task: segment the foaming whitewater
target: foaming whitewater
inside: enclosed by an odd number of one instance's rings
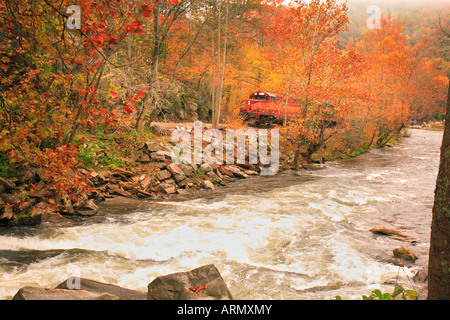
[[[72,227],[58,227],[45,224],[34,228],[0,230],[0,299],[9,299],[22,287],[27,285],[53,287],[71,276],[79,276],[143,291],[156,276],[192,269],[205,264],[215,263],[236,299],[330,299],[337,295],[350,299],[358,298],[374,289],[391,291],[395,282],[404,282],[406,287],[410,287],[409,277],[419,268],[427,265],[433,195],[439,160],[439,150],[442,134],[438,132],[413,130],[412,137],[402,140],[396,147],[372,151],[357,158],[328,163],[325,169],[315,171],[285,172],[276,176],[256,177],[241,181],[215,191],[167,201],[145,201],[115,200],[102,204],[102,209],[112,213],[99,222],[87,219]],[[405,245],[399,241],[372,235],[368,230],[379,225],[398,229],[420,240],[413,250],[420,257],[415,265],[401,268],[389,263],[394,248]]]

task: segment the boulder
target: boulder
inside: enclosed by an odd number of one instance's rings
[[[16,188],[16,187],[15,183],[10,180],[0,177],[0,185],[2,185],[4,190],[12,190]]]
[[[167,129],[166,129],[162,127],[157,124],[153,124],[155,125],[151,125],[149,128],[155,135],[166,136],[170,136],[171,134],[171,130]]]
[[[233,173],[224,166],[221,166],[218,168],[221,174],[225,176],[231,177],[232,178],[234,177]]]
[[[203,163],[199,168],[199,170],[206,173],[211,171],[213,170],[212,166],[207,163]]]
[[[394,257],[407,261],[410,261],[414,263],[418,258],[410,249],[405,247],[400,247],[402,248],[397,248],[393,250]]]
[[[149,155],[145,154],[141,154],[138,158],[137,161],[141,163],[147,163],[151,162],[151,157],[150,159]]]
[[[99,177],[99,175],[96,171],[92,171],[89,175],[89,179],[92,184],[97,185],[101,183],[101,181]]]
[[[46,216],[47,215],[59,215],[48,203],[42,202],[38,202],[31,210],[31,212],[36,215]]]
[[[12,219],[14,214],[13,211],[12,207],[6,207],[6,205],[3,209],[3,211],[0,215],[0,220],[8,220],[8,221]],[[0,209],[1,211],[1,207]]]
[[[169,147],[154,141],[149,141],[145,143],[145,151],[149,154],[151,154],[160,151],[170,151]]]
[[[68,193],[65,193],[61,196],[64,207],[64,213],[67,214],[71,215],[75,213],[72,203],[67,194]]]
[[[12,220],[14,216],[14,213],[12,207],[8,207],[4,206],[6,207],[0,207],[0,226],[10,226]]]
[[[27,166],[23,168],[21,175],[21,180],[25,182],[35,182],[37,177],[36,170],[36,169],[30,166]]]
[[[176,182],[178,183],[186,179],[186,176],[183,171],[178,164],[174,163],[172,163],[168,165],[167,168],[171,173],[173,176]]]
[[[193,183],[193,180],[191,178],[187,178],[183,180],[178,182],[177,183],[179,187],[184,188],[189,187],[187,186]]]
[[[92,199],[88,199],[83,205],[77,209],[77,213],[82,216],[91,216],[96,215],[99,209]]]
[[[234,166],[228,165],[230,166],[226,166],[227,169],[232,172],[232,173],[235,177],[242,178],[248,178],[248,175],[243,172],[238,168]]]
[[[156,152],[151,154],[151,159],[155,161],[164,161],[165,159],[165,155],[160,152]]]
[[[179,167],[182,171],[186,177],[190,177],[194,173],[194,169],[192,165],[188,164],[178,164]]]
[[[62,216],[53,208],[48,204],[44,202],[38,202],[31,210],[31,214],[33,215],[37,215],[41,216],[41,222],[53,223],[58,224],[71,225],[76,224],[74,221]]]
[[[184,175],[184,173],[181,169],[178,163],[172,163],[167,166],[167,170],[169,170],[173,175],[177,174]]]
[[[130,171],[120,168],[115,168],[114,173],[116,175],[118,175],[125,178],[128,177],[130,177],[134,176],[134,173]]]
[[[427,281],[428,279],[428,268],[421,268],[421,269],[416,272],[416,273],[412,278],[412,279],[414,282],[423,283]]]
[[[105,182],[106,181],[112,176],[112,173],[109,171],[102,171],[98,173],[98,177]]]
[[[149,141],[145,143],[146,151],[150,153],[156,152],[160,150],[161,148],[159,144],[157,142],[153,141]]]
[[[129,160],[129,161],[134,162],[136,162],[138,160],[142,153],[136,150],[134,150],[130,153]]]
[[[76,200],[73,205],[75,209],[82,206],[87,202],[89,198],[86,192],[82,192],[77,195]],[[100,187],[99,189],[101,189]]]
[[[29,197],[34,198],[40,198],[44,199],[45,198],[51,197],[55,194],[53,192],[47,189],[37,189],[29,192]]]
[[[156,152],[155,152],[150,155],[151,159],[152,159],[155,161],[163,161],[167,159],[167,160],[171,160],[172,158],[172,152],[167,150],[161,150]]]
[[[27,226],[34,226],[39,225],[42,221],[42,217],[41,213],[34,210],[32,210],[29,212],[24,214],[18,215],[15,218],[14,225]]]
[[[130,182],[126,181],[121,181],[120,180],[119,185],[122,189],[127,191],[132,192],[136,190],[136,187],[137,183]]]
[[[75,290],[53,289],[48,288],[28,287],[23,287],[15,295],[12,300],[120,300],[117,296],[106,293],[91,292],[84,290]]]
[[[151,282],[148,286],[148,300],[206,300],[210,299],[217,300],[231,300],[232,297],[222,277],[216,267],[212,263],[187,272],[181,272],[158,277]],[[196,288],[204,288],[201,290],[196,290]]]
[[[213,171],[209,171],[211,172],[207,172],[206,175],[209,179],[214,181],[216,182],[220,182],[222,179]]]
[[[119,194],[120,195],[124,197],[131,198],[132,196],[132,194],[127,191],[126,191],[122,189],[116,185],[110,184],[107,185],[109,191],[113,193]]]
[[[163,181],[168,179],[172,177],[172,174],[167,170],[161,170],[156,173],[156,178],[157,176],[158,180]]]
[[[380,235],[387,236],[394,239],[414,243],[412,242],[417,242],[417,240],[400,231],[390,228],[382,227],[378,226],[374,228],[369,231],[375,234]]]
[[[202,184],[203,187],[207,189],[215,190],[214,184],[210,181],[208,180],[204,180]]]
[[[108,284],[92,280],[83,278],[76,278],[72,277],[59,284],[55,289],[76,290],[82,290],[90,292],[101,293],[106,293],[115,296],[121,300],[147,300],[147,294],[144,292],[137,291],[110,284]]]
[[[178,174],[174,174],[173,176],[174,180],[178,183],[182,183],[182,181],[186,180],[186,177],[183,173],[182,175]]]
[[[175,184],[168,182],[164,182],[160,184],[156,187],[156,189],[157,191],[164,194],[175,194],[177,189]]]
[[[12,207],[4,207],[0,215],[0,226],[7,226],[5,227],[14,226],[35,226],[40,224],[42,220],[42,213],[37,210],[33,207],[30,211],[22,211],[17,214],[14,213]]]
[[[141,187],[144,191],[148,189],[148,188],[154,184],[154,180],[153,176],[147,176],[145,175],[143,179],[139,182]]]

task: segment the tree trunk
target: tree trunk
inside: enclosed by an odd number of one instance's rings
[[[221,59],[221,8],[219,4],[218,13],[218,29],[217,52],[217,62],[216,67],[217,77],[215,80],[215,85],[214,83],[215,89],[214,88],[215,96],[213,103],[212,122],[212,126],[213,130],[218,128],[217,119],[218,110],[220,107],[221,96],[220,95],[220,77],[221,71],[220,73]]]
[[[450,300],[450,205],[450,194],[449,190],[450,184],[450,84],[449,89],[446,111],[445,129],[441,151],[440,167],[435,190],[435,199],[433,209],[429,258],[428,273],[428,300]]]
[[[229,11],[230,1],[228,0],[227,2],[226,11],[225,32],[223,48],[222,69],[222,70],[220,74],[219,93],[219,97],[217,109],[216,120],[216,128],[220,125],[221,111],[221,103],[223,94],[224,76],[225,78],[226,60],[227,51],[228,39],[228,33],[229,15]]]

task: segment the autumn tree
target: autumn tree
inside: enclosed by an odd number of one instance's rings
[[[346,30],[348,22],[346,5],[332,0],[324,1],[315,0],[310,2],[302,1],[295,1],[287,8],[282,10],[272,26],[274,43],[268,50],[268,58],[274,71],[272,77],[276,92],[281,92],[285,96],[287,105],[292,100],[299,105],[299,115],[298,119],[289,123],[283,128],[294,151],[294,157],[293,166],[298,167],[301,156],[310,162],[312,156],[332,134],[333,130],[327,130],[332,119],[344,116],[351,100],[346,84],[354,74],[358,72],[359,57],[353,49],[347,50],[340,48],[337,35]]]
[[[360,107],[366,109],[364,125],[370,136],[367,148],[373,146],[382,147],[390,141],[405,127],[407,122],[413,113],[436,109],[441,101],[445,98],[445,76],[442,71],[437,70],[442,60],[429,58],[425,54],[430,48],[430,42],[424,38],[413,46],[405,35],[405,24],[403,20],[394,17],[388,12],[381,17],[381,24],[380,28],[367,31],[356,45],[359,51],[364,57],[364,71],[354,85],[359,88],[361,98],[358,102]]]
[[[69,28],[67,22],[72,13],[66,11],[73,3],[69,1],[37,0],[23,0],[19,1],[0,1],[0,39],[1,71],[0,152],[5,154],[10,164],[16,165],[18,170],[24,167],[30,167],[39,171],[40,179],[46,181],[49,189],[72,196],[84,185],[84,176],[77,171],[79,165],[77,158],[78,146],[72,142],[81,128],[89,128],[99,122],[107,124],[117,121],[115,114],[101,107],[98,97],[98,90],[108,68],[118,67],[109,59],[109,53],[119,41],[128,35],[142,33],[140,15],[135,12],[136,8],[117,0],[81,1],[79,8],[82,13],[83,22],[79,27]],[[135,1],[140,11],[141,5],[151,12],[153,5],[158,1]]]

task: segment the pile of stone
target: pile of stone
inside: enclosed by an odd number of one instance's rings
[[[192,164],[181,164],[172,162],[172,152],[169,147],[160,144],[155,142],[146,142],[144,148],[140,149],[132,154],[131,161],[143,163],[153,162],[156,171],[148,172],[135,172],[122,169],[116,169],[112,172],[94,172],[88,173],[94,189],[93,196],[97,200],[110,197],[117,195],[130,198],[145,198],[147,197],[156,198],[174,194],[186,194],[193,190],[204,189],[209,189],[214,190],[217,186],[224,185],[231,181],[247,178],[251,175],[258,175],[260,168],[257,166],[249,164],[239,165],[221,165],[204,163],[200,165]]]
[[[43,220],[62,221],[64,217],[80,216],[85,217],[94,216],[99,212],[98,203],[106,199],[119,196],[136,199],[147,198],[158,199],[177,194],[188,194],[196,190],[214,190],[218,187],[239,179],[245,179],[252,175],[258,175],[260,170],[259,166],[247,163],[242,165],[222,165],[202,163],[201,165],[173,163],[171,147],[152,141],[144,144],[131,153],[130,157],[127,161],[130,170],[119,168],[109,171],[91,171],[84,169],[79,169],[80,173],[88,178],[88,191],[81,191],[70,199],[67,194],[58,194],[48,189],[44,180],[39,178],[39,173],[35,170],[24,175],[29,177],[28,184],[35,184],[35,188],[28,192],[22,192],[27,188],[19,188],[14,181],[0,178],[0,226],[37,225]],[[14,209],[17,203],[19,197],[22,205],[21,210]],[[151,171],[145,172],[146,164],[151,164]]]

